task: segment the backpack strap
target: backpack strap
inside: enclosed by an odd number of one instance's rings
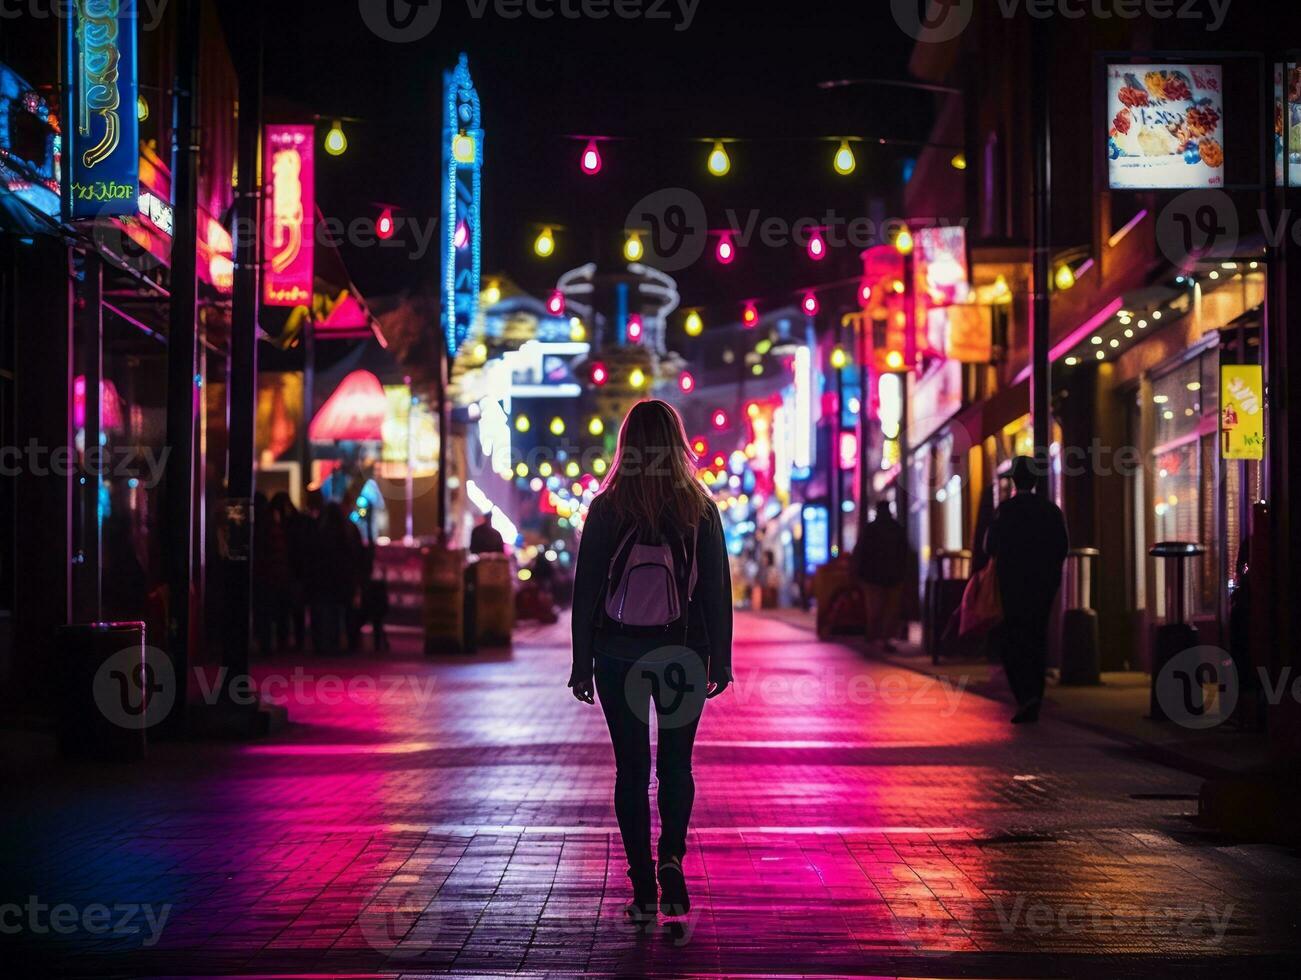
[[[611,556],[607,576],[607,584],[612,583],[616,564],[619,557],[623,552],[630,539],[636,534],[638,529],[635,522],[625,534]]]

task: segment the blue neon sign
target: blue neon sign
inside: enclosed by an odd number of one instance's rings
[[[445,225],[441,239],[442,300],[441,323],[449,356],[454,356],[468,335],[478,315],[481,268],[480,238],[481,176],[483,145],[479,98],[470,76],[467,56],[462,52],[454,69],[444,72],[444,97],[442,214]]]

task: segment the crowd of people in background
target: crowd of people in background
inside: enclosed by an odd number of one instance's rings
[[[260,492],[254,499],[253,596],[254,639],[260,652],[303,651],[309,647],[322,656],[361,649],[363,628],[370,624],[375,650],[386,650],[389,644],[384,624],[388,603],[384,581],[374,579],[374,543],[337,501],[327,501],[320,490],[309,490],[302,510],[296,509],[287,493],[278,492],[269,500]]]

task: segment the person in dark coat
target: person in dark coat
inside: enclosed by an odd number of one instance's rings
[[[1037,488],[1045,466],[1028,456],[1014,458],[1010,473],[1015,495],[998,507],[986,538],[986,550],[995,561],[1003,608],[1003,621],[993,632],[991,639],[1000,655],[1018,709],[1012,719],[1013,723],[1037,722],[1043,695],[1047,648],[1047,634],[1052,605],[1061,582],[1062,568],[1070,545],[1062,511]]]
[[[322,510],[311,540],[311,561],[308,587],[314,647],[319,654],[338,654],[345,633],[347,612],[356,598],[363,555],[360,534],[337,503],[327,503]]]
[[[906,532],[895,518],[889,503],[884,500],[877,505],[875,518],[864,527],[853,553],[853,565],[856,575],[863,585],[865,600],[865,636],[869,643],[883,642],[886,650],[893,651],[899,631],[903,587],[908,575],[910,559]]]
[[[481,521],[471,530],[469,549],[472,554],[498,553],[504,553],[505,549],[503,537],[492,525],[491,520],[494,512],[490,511],[482,516]]]

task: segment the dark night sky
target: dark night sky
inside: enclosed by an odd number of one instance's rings
[[[928,129],[930,98],[900,90],[861,87],[831,92],[817,89],[820,80],[847,77],[903,77],[911,47],[883,3],[810,2],[775,5],[771,10],[735,0],[700,0],[689,30],[673,30],[681,15],[670,0],[671,21],[502,18],[490,7],[483,18],[470,17],[469,0],[443,0],[439,24],[425,39],[405,45],[382,40],[366,27],[356,0],[278,0],[267,36],[268,119],[338,115],[366,120],[347,126],[350,152],[338,159],[319,154],[318,192],[323,212],[345,219],[377,213],[370,202],[386,202],[423,221],[437,213],[441,72],[465,50],[481,97],[485,130],[484,273],[506,272],[535,292],[544,292],[565,269],[595,257],[607,267],[618,261],[626,212],[635,201],[658,188],[684,185],[704,197],[711,228],[725,224],[724,209],[758,209],[763,217],[819,217],[830,207],[844,217],[867,215],[867,199],[897,190],[901,151],[893,148],[860,148],[858,170],[850,179],[836,176],[829,165],[835,146],[791,137],[863,134],[920,138]],[[686,304],[719,303],[717,316],[734,313],[747,296],[789,298],[789,289],[857,273],[857,250],[846,247],[815,267],[795,245],[780,250],[753,247],[724,270],[707,256],[678,277]],[[414,263],[401,250],[349,249],[345,258],[361,289],[373,295],[418,287],[435,279],[434,258]],[[703,169],[707,147],[686,140],[711,135],[761,138],[733,148],[732,175],[717,181]],[[604,145],[605,169],[596,177],[583,176],[577,166],[582,144],[562,139],[565,133],[612,134],[633,139]],[[531,249],[539,222],[564,224],[555,258],[541,263]]]

